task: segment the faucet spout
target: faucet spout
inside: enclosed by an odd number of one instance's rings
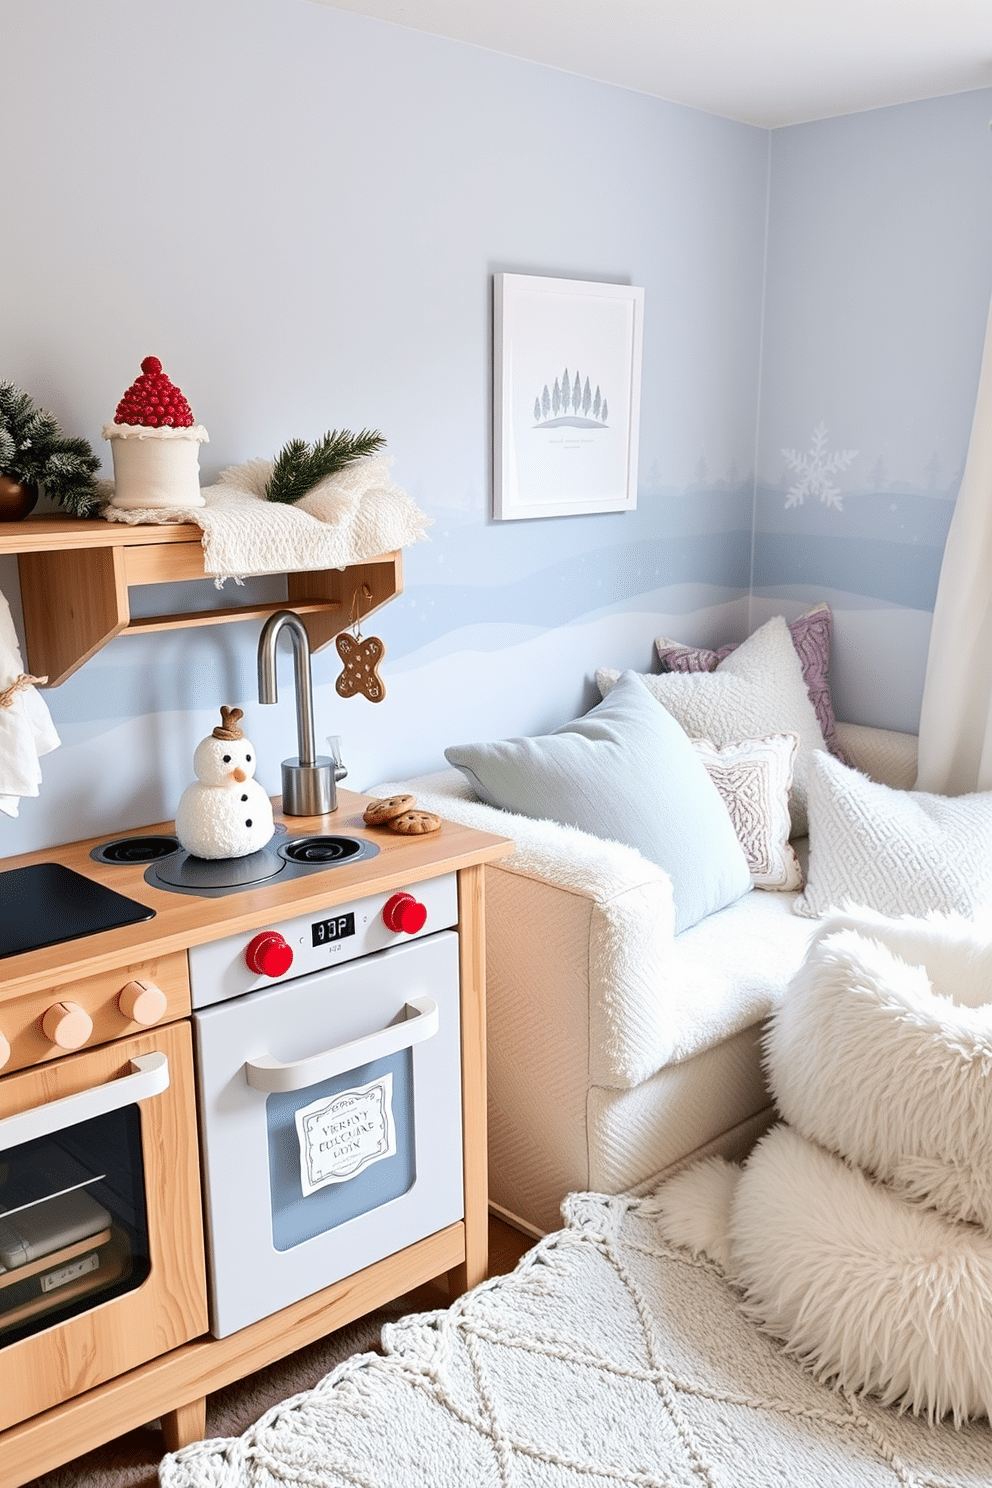
[[[337,809],[334,761],[315,752],[311,669],[309,641],[305,626],[292,610],[279,610],[269,617],[260,634],[258,650],[258,688],[259,702],[267,705],[278,701],[276,654],[278,638],[285,628],[293,644],[298,746],[298,758],[282,761],[283,810],[286,815],[322,815]]]
[[[265,704],[278,702],[276,651],[279,635],[285,628],[293,644],[299,762],[312,767],[315,761],[315,742],[312,699],[312,682],[309,639],[303,623],[293,611],[283,610],[272,614],[266,622],[260,636],[258,655],[259,702]]]

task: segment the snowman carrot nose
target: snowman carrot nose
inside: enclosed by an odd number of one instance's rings
[[[238,766],[232,772],[233,779],[239,783],[243,783],[247,778],[246,772]]]

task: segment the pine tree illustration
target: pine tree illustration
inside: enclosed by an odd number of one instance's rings
[[[608,404],[606,399],[604,398],[602,403],[600,416],[601,422],[606,423],[608,418]]]
[[[593,416],[596,420],[600,417],[601,403],[601,393],[599,385],[597,385],[593,400],[592,409]]]
[[[581,383],[580,374],[576,372],[572,389],[572,410],[577,415],[581,405]]]
[[[543,417],[547,419],[550,413],[551,407],[551,396],[547,385],[545,383],[541,399],[541,409]]]
[[[592,398],[588,376],[587,375],[584,385],[582,397],[582,412],[585,417],[588,417],[589,411],[591,406]]]
[[[818,497],[827,506],[842,510],[842,496],[839,488],[831,483],[829,477],[846,470],[857,454],[858,450],[848,450],[829,453],[827,449],[827,431],[825,423],[821,420],[812,433],[810,450],[802,454],[792,449],[782,449],[781,454],[798,478],[789,489],[785,501],[786,509],[804,504],[805,496]]]

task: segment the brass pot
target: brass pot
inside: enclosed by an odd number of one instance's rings
[[[17,482],[0,473],[0,521],[12,522],[20,520],[27,516],[35,506],[38,498],[37,488]]]

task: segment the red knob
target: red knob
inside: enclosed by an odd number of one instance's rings
[[[382,911],[382,917],[386,927],[393,931],[415,934],[423,928],[427,919],[427,909],[425,905],[417,901],[408,893],[397,893],[388,900]]]
[[[293,964],[293,950],[282,935],[275,931],[265,931],[255,936],[246,947],[245,960],[249,969],[257,973],[271,977],[283,976]]]

